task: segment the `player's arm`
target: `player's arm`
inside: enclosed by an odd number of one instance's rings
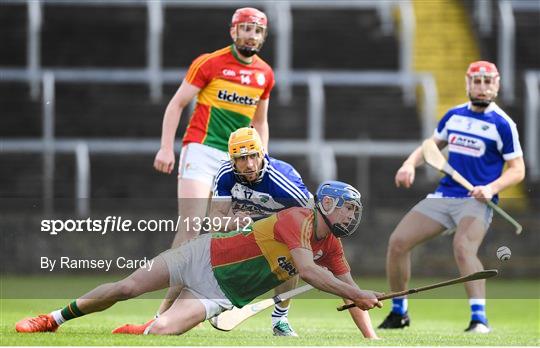
[[[370,317],[368,312],[360,309],[358,307],[354,307],[348,310],[352,318],[356,325],[365,337],[368,338],[377,339],[378,337],[373,328]],[[338,275],[337,278],[344,282],[353,286],[358,287],[351,275],[349,271],[348,273],[342,275]],[[343,301],[347,304],[352,303],[352,301],[344,297]]]
[[[198,93],[200,89],[184,80],[175,94],[168,104],[164,115],[162,127],[161,144],[160,149],[156,155],[154,163],[154,168],[161,172],[169,174],[173,171],[175,161],[174,146],[174,142],[181,115],[183,110]]]
[[[395,176],[395,181],[396,187],[404,186],[406,188],[410,188],[414,182],[415,174],[415,168],[419,166],[424,163],[422,152],[422,147],[418,146],[409,156],[398,170]],[[437,144],[437,146],[441,149],[445,147],[447,142],[434,136],[430,138]]]
[[[212,202],[211,209],[209,215],[213,228],[214,232],[230,231],[233,229],[232,218],[232,197],[213,197]]]
[[[248,214],[241,212],[234,213],[232,209],[232,197],[214,197],[212,203],[212,207],[209,215],[212,222],[214,232],[227,232],[237,230],[243,228],[251,223],[253,221]]]
[[[471,192],[471,196],[481,201],[485,202],[490,199],[496,194],[508,187],[516,184],[522,181],[525,176],[525,164],[522,156],[506,161],[507,168],[498,179],[484,186],[475,186]]]
[[[252,120],[251,125],[256,129],[260,136],[264,147],[267,153],[268,151],[269,132],[268,119],[267,115],[268,113],[269,99],[260,99],[256,111]]]
[[[356,286],[351,285],[337,278],[329,271],[319,266],[314,263],[312,251],[304,248],[296,248],[291,250],[291,254],[296,268],[299,274],[302,279],[316,288],[344,298],[350,299],[354,302],[356,306],[364,310],[368,310],[380,305],[374,293],[370,291],[361,290]]]

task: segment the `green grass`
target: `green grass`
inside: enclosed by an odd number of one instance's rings
[[[488,315],[493,332],[488,335],[470,335],[462,332],[470,320],[467,299],[421,299],[410,297],[410,310],[412,327],[397,331],[377,331],[382,340],[374,341],[364,340],[347,313],[334,310],[340,302],[338,298],[298,299],[293,302],[289,317],[295,329],[299,334],[300,338],[272,337],[270,325],[270,309],[254,317],[229,333],[215,330],[207,323],[181,336],[166,337],[148,336],[113,335],[109,332],[116,327],[125,323],[141,323],[147,321],[154,313],[160,301],[156,299],[139,299],[119,303],[107,311],[71,321],[60,328],[57,333],[33,334],[19,334],[14,331],[14,323],[24,317],[48,312],[65,305],[69,300],[37,300],[5,299],[0,300],[0,345],[80,346],[85,345],[137,345],[224,346],[253,345],[282,346],[286,345],[347,346],[372,345],[397,346],[403,345],[412,346],[420,345],[435,346],[536,346],[540,345],[540,302],[539,298],[519,299],[488,299]],[[514,288],[538,290],[538,283],[529,281],[518,282],[514,281],[493,286],[490,282],[489,287]],[[386,301],[384,309],[375,309],[370,312],[374,325],[380,323],[389,310],[390,302]],[[372,284],[383,284],[383,280],[376,280]],[[426,284],[430,281],[421,280],[418,284]],[[452,287],[462,291],[462,286]]]

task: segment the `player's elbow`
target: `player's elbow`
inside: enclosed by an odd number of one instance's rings
[[[524,157],[520,157],[507,162],[508,166],[508,170],[512,172],[512,182],[513,180],[512,184],[516,184],[519,183],[524,180],[526,172],[525,165],[523,158]]]
[[[522,182],[524,180],[526,172],[525,166],[520,166],[517,171],[516,175],[516,179],[517,183]]]
[[[311,283],[317,276],[317,272],[316,267],[318,266],[313,266],[309,265],[311,266],[306,266],[298,269],[299,275],[300,278],[304,281],[308,283]]]

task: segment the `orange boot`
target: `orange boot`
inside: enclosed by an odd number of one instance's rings
[[[113,334],[129,334],[142,335],[146,329],[148,327],[157,319],[152,319],[146,323],[141,325],[126,324],[117,328],[112,331]]]
[[[49,332],[55,332],[59,326],[54,319],[52,315],[48,314],[44,315],[40,315],[36,317],[24,319],[16,323],[16,327],[15,328],[17,332],[24,333]]]

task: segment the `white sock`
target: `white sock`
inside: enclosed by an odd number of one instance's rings
[[[290,309],[290,304],[288,307],[284,308],[281,307],[276,304],[274,307],[274,311],[273,311],[271,316],[272,320],[272,325],[275,325],[278,321],[284,317],[287,318],[289,307]]]
[[[61,310],[57,310],[52,312],[51,313],[56,323],[59,325],[63,324],[66,320],[63,317],[61,313]]]
[[[470,300],[469,298],[469,304],[472,305],[480,305],[485,306],[486,304],[486,299],[471,298]]]

